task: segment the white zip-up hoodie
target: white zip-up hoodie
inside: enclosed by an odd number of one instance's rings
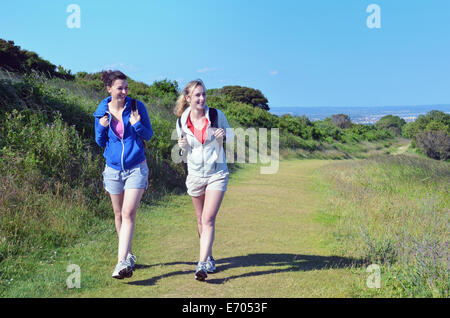
[[[181,130],[177,122],[176,126],[178,137],[186,136],[187,140],[188,148],[182,150],[187,152],[187,158],[188,174],[191,175],[201,177],[208,177],[219,172],[228,172],[228,168],[226,162],[226,155],[222,145],[215,139],[209,115],[209,107],[205,104],[205,115],[208,120],[207,135],[204,144],[201,143],[187,126],[187,119],[190,113],[191,107],[188,107],[183,113],[180,119],[182,125]],[[217,126],[224,129],[226,134],[225,142],[234,142],[234,135],[223,112],[217,109]]]

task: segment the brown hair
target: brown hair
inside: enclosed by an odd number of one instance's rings
[[[113,86],[114,81],[118,79],[125,80],[127,79],[126,75],[121,72],[117,70],[115,71],[109,70],[107,71],[102,71],[101,74],[101,80],[104,82],[105,86],[109,86],[109,87]]]
[[[186,96],[190,95],[195,88],[200,85],[204,88],[204,89],[206,93],[206,88],[202,80],[200,79],[195,79],[197,80],[190,81],[185,87],[178,98],[174,109],[174,113],[177,117],[181,117],[181,116],[187,107],[187,103]]]

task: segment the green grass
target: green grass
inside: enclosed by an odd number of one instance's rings
[[[258,165],[240,165],[232,175],[227,193],[217,219],[214,255],[218,263],[218,272],[209,276],[206,283],[198,283],[192,276],[198,256],[198,241],[195,218],[190,198],[186,195],[168,195],[162,200],[141,207],[138,213],[133,249],[138,257],[138,268],[131,279],[120,281],[110,278],[116,260],[117,240],[113,222],[113,215],[92,225],[93,230],[72,246],[49,251],[37,249],[24,256],[6,259],[2,264],[1,297],[296,297],[448,297],[448,275],[434,255],[441,252],[448,237],[448,221],[444,212],[448,211],[448,199],[445,194],[448,167],[438,162],[423,162],[421,158],[398,156],[377,156],[369,160],[347,160],[338,162],[330,160],[282,160],[278,174],[261,176]],[[367,288],[367,266],[373,263],[381,265],[381,289]],[[70,264],[77,264],[81,270],[81,288],[67,289],[66,280],[71,273],[65,271]],[[433,192],[434,197],[418,195],[423,191]],[[405,254],[411,256],[408,264]],[[397,253],[401,246],[403,253]]]
[[[376,156],[363,160],[356,160],[334,163],[321,171],[326,177],[324,184],[330,184],[329,213],[339,219],[334,234],[336,241],[335,248],[340,250],[342,254],[364,259],[369,263],[382,265],[387,286],[383,290],[383,295],[397,295],[407,297],[448,297],[449,282],[448,277],[448,227],[450,167],[448,163],[420,157],[400,154],[393,156]]]
[[[258,165],[247,165],[234,172],[217,220],[214,253],[218,263],[218,273],[211,275],[206,283],[198,283],[193,277],[193,272],[198,256],[198,241],[195,218],[190,198],[185,195],[171,195],[154,205],[141,207],[138,213],[133,249],[138,257],[138,268],[131,279],[122,281],[114,280],[110,276],[116,261],[117,240],[114,228],[112,212],[110,220],[104,220],[94,226],[95,230],[74,246],[41,253],[32,253],[25,257],[6,259],[2,279],[2,297],[329,297],[350,296],[352,283],[361,279],[359,272],[352,267],[355,260],[345,257],[338,257],[322,242],[327,231],[325,226],[314,219],[322,204],[321,195],[311,187],[312,171],[328,163],[324,161],[307,160],[303,161],[282,161],[279,173],[272,175],[260,175]],[[81,289],[67,289],[66,281],[70,274],[65,271],[69,264],[77,264],[81,270]]]

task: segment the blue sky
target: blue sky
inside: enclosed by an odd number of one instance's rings
[[[409,0],[310,0],[200,0],[196,1],[178,0],[115,1],[87,0],[54,1],[48,0],[33,1],[15,0],[1,3],[0,38],[11,40],[24,49],[34,51],[54,64],[61,65],[75,73],[79,71],[95,72],[104,69],[119,69],[134,79],[148,83],[165,78],[178,81],[181,87],[194,78],[202,78],[208,88],[218,88],[227,85],[241,85],[260,89],[268,99],[270,108],[292,106],[365,106],[450,104],[450,0],[413,1]],[[68,28],[66,21],[71,13],[65,11],[70,4],[77,4],[81,10],[81,28]],[[368,28],[366,21],[371,14],[365,10],[371,4],[377,4],[380,9],[381,28]]]

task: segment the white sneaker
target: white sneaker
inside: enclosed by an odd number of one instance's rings
[[[137,261],[137,259],[135,255],[131,253],[128,253],[126,260],[129,262],[132,270],[135,270],[135,265]]]
[[[125,260],[121,261],[116,265],[116,266],[114,271],[112,275],[112,277],[117,279],[130,278],[132,275],[132,269],[130,264],[129,261]]]

